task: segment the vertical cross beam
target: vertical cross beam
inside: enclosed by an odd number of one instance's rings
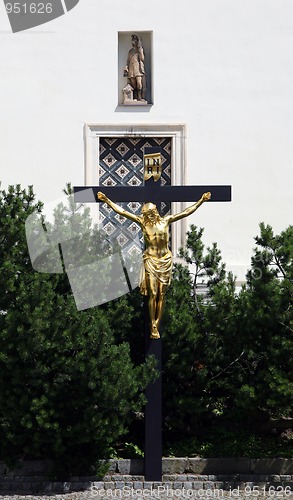
[[[148,298],[145,297],[144,301],[145,349],[145,358],[151,355],[154,356],[157,364],[158,377],[154,382],[149,384],[146,389],[146,402],[144,415],[145,423],[144,471],[145,481],[162,481],[162,338],[156,339],[150,339],[150,331],[148,313]],[[155,187],[154,183],[160,179],[162,169],[160,148],[145,148],[144,155],[144,178],[149,186]]]
[[[150,334],[148,316],[147,298],[144,299],[145,347],[145,358],[152,354],[155,358],[157,363],[157,369],[159,373],[158,377],[154,382],[149,384],[146,389],[146,397],[147,401],[145,407],[144,420],[145,418],[145,436],[144,459],[144,475],[146,481],[162,481],[162,338],[156,339],[150,339]]]

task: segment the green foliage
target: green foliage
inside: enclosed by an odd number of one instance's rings
[[[142,458],[144,457],[144,453],[139,447],[139,446],[133,443],[130,443],[126,442],[125,445],[124,458]]]
[[[204,433],[198,437],[192,437],[183,439],[178,442],[174,442],[166,446],[166,455],[176,457],[201,457],[205,458],[214,457],[242,457],[273,458],[275,457],[292,458],[292,440],[287,440],[275,435],[265,437],[244,427],[244,429],[228,428],[223,424],[218,424],[215,428],[209,429],[209,433]]]
[[[233,369],[229,366],[239,354],[235,346],[235,353],[229,352],[225,340],[229,335],[233,335],[233,325],[228,322],[235,300],[234,280],[226,271],[216,244],[206,250],[201,240],[203,230],[192,226],[187,235],[187,243],[185,251],[181,250],[180,255],[191,266],[191,271],[181,265],[175,265],[172,286],[167,297],[164,321],[165,330],[164,341],[164,393],[166,428],[166,436],[170,435],[192,434],[214,415],[219,407],[219,401],[223,404],[230,395],[227,390],[227,378]],[[207,291],[202,294],[202,289],[198,286],[203,284]]]
[[[246,352],[244,369],[246,382],[241,389],[241,405],[254,414],[258,411],[270,418],[292,417],[293,393],[292,362],[293,338],[293,311],[292,307],[293,287],[293,226],[289,227],[279,235],[275,236],[271,227],[262,223],[260,227],[260,236],[256,238],[257,247],[252,258],[252,266],[247,275],[247,285],[242,291],[239,298],[239,310],[242,320],[241,328],[243,341]]]
[[[1,288],[0,307],[0,458],[9,462],[21,458],[46,458],[54,461],[53,477],[63,478],[73,473],[93,472],[102,474],[107,466],[100,458],[142,456],[144,432],[143,420],[144,388],[156,375],[153,359],[144,360],[144,326],[143,301],[137,290],[99,307],[77,311],[66,274],[39,273],[32,268],[26,243],[25,222],[29,215],[41,213],[43,205],[36,201],[32,188],[24,190],[17,186],[0,192],[0,284]],[[262,223],[245,285],[238,293],[235,289],[235,278],[226,270],[216,243],[206,249],[202,241],[203,231],[192,225],[188,233],[186,248],[179,251],[183,263],[174,265],[172,284],[167,294],[161,330],[163,335],[163,411],[165,454],[196,456],[292,456],[292,413],[293,393],[292,362],[293,230],[292,225],[277,236],[271,227]],[[43,270],[58,257],[69,270],[68,255],[75,265],[86,265],[112,252],[110,243],[90,223],[88,211],[80,209],[73,202],[71,188],[67,186],[68,204],[56,207],[52,224],[43,220],[45,251],[35,265]],[[45,247],[52,235],[57,242],[60,228],[69,237],[60,254],[59,248]]]
[[[288,228],[279,236],[274,236],[264,225],[260,225],[260,236],[256,238],[257,247],[254,252],[246,286],[240,292],[235,290],[235,278],[226,271],[216,244],[206,249],[202,241],[203,231],[192,225],[188,233],[186,248],[180,251],[180,257],[186,264],[175,264],[173,271],[173,280],[166,296],[166,304],[161,328],[163,337],[163,432],[165,447],[165,455],[214,456],[292,456],[292,439],[286,439],[286,431],[292,427],[292,250],[292,228]],[[134,292],[124,299],[134,312],[132,327],[127,327],[127,333],[120,328],[120,339],[129,334],[132,359],[137,361],[143,349],[143,326],[141,320],[141,298]],[[143,446],[143,422],[138,418],[132,424],[127,440]]]
[[[143,364],[134,365],[131,359],[129,343],[115,341],[112,328],[116,320],[101,308],[97,307],[82,311],[77,311],[66,275],[38,273],[31,266],[26,241],[24,224],[28,215],[41,210],[41,204],[36,202],[32,189],[25,191],[18,186],[0,194],[0,237],[2,244],[0,250],[0,278],[1,282],[0,321],[0,459],[9,461],[21,458],[45,458],[53,460],[60,476],[96,469],[99,458],[107,458],[114,443],[126,432],[135,412],[140,411],[144,402],[144,389],[147,383],[155,378],[155,370],[152,358]],[[83,216],[61,206],[55,212],[55,228],[73,226],[77,238],[83,239],[88,248],[93,244],[92,235],[85,237],[84,226],[88,225],[87,213]]]
[[[221,283],[226,278],[225,265],[222,261],[221,254],[216,243],[213,243],[212,247],[208,247],[205,252],[203,241],[202,243],[203,228],[197,229],[196,225],[190,225],[190,231],[187,232],[186,249],[181,248],[179,252],[179,257],[185,260],[186,263],[191,266],[190,271],[192,278],[193,295],[194,299],[197,299],[197,290],[201,283],[207,285],[209,294],[213,294],[213,288],[217,283]]]
[[[284,429],[292,427],[293,382],[292,377],[292,268],[293,242],[292,227],[275,237],[271,227],[260,224],[260,236],[256,238],[257,247],[252,258],[252,266],[248,274],[247,286],[236,294],[234,277],[226,272],[216,245],[206,249],[201,241],[203,230],[192,226],[188,234],[186,248],[179,253],[190,267],[175,265],[172,286],[168,294],[164,320],[164,434],[170,450],[174,453],[174,442],[194,443],[194,453],[206,456],[224,454],[234,456],[236,452],[245,456],[252,452],[270,456],[270,449],[279,454],[292,452],[292,443],[281,438]],[[247,440],[241,438],[242,429],[244,434],[252,437]],[[202,282],[206,288],[202,294]]]

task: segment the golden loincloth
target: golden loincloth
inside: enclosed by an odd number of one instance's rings
[[[146,280],[146,273],[148,273],[154,277],[158,281],[165,285],[170,285],[172,276],[172,253],[170,250],[162,257],[157,257],[149,255],[146,250],[143,255],[143,264],[141,273],[140,284],[140,293],[143,295],[148,295],[147,285]]]

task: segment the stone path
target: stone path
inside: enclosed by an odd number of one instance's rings
[[[0,500],[97,500],[101,499],[126,500],[165,499],[184,499],[186,498],[200,500],[207,500],[205,499],[216,500],[222,499],[229,500],[293,500],[293,492],[289,490],[264,492],[262,488],[255,488],[251,492],[250,488],[245,490],[236,489],[229,491],[212,489],[208,490],[193,490],[181,489],[173,490],[161,487],[161,489],[145,490],[103,490],[85,491],[55,495],[6,495],[0,496]]]

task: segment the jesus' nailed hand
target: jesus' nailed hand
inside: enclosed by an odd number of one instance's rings
[[[156,205],[149,203],[143,204],[141,215],[136,215],[125,210],[115,203],[110,200],[104,193],[98,191],[98,199],[105,203],[120,215],[125,217],[135,222],[141,227],[143,234],[145,246],[145,250],[143,256],[143,269],[140,286],[140,292],[144,295],[148,296],[148,304],[150,323],[150,338],[155,339],[161,338],[158,329],[162,315],[165,293],[167,288],[171,281],[172,271],[172,254],[168,246],[169,238],[169,225],[174,222],[186,217],[190,215],[198,209],[203,203],[211,198],[211,192],[204,193],[199,201],[179,213],[162,217],[159,214]]]

